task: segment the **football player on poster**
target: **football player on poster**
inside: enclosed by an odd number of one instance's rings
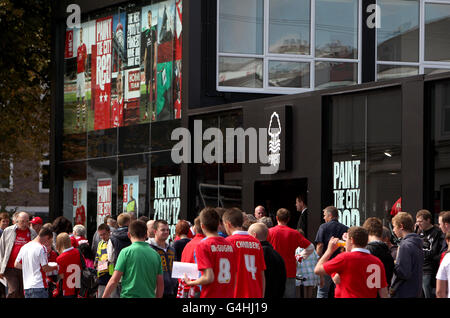
[[[147,18],[148,25],[142,34],[142,41],[144,49],[144,63],[145,85],[146,86],[145,90],[146,94],[145,99],[145,111],[144,120],[148,119],[148,104],[151,103],[152,121],[156,121],[156,79],[155,81],[156,66],[157,58],[156,60],[157,44],[157,25],[152,25],[152,11],[148,9]]]
[[[85,73],[87,69],[87,51],[85,43],[83,43],[83,28],[80,28],[79,33],[79,39],[80,43],[77,50],[77,69],[76,92],[77,104],[76,109],[77,119],[76,130],[82,128],[86,129],[86,114],[87,112],[85,98]],[[80,126],[80,114],[83,118],[83,124],[84,125]],[[81,103],[79,102],[81,97]]]
[[[111,107],[111,127],[118,127],[123,126],[123,112],[124,108],[123,89],[123,79],[122,72],[118,72],[118,74],[116,80],[116,91],[117,95],[115,99],[113,101]]]
[[[86,193],[87,186],[86,181],[74,181],[73,186],[73,211],[74,225],[80,224],[86,227],[86,207],[87,191]]]

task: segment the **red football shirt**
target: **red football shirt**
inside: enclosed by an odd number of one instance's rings
[[[262,246],[258,240],[244,231],[236,231],[232,235],[227,237],[226,240],[233,245],[236,255],[237,271],[236,284],[234,296],[236,298],[263,298],[262,287],[262,278],[261,271],[264,271],[266,268]]]
[[[122,100],[115,99],[112,104],[111,114],[112,116],[112,127],[119,127],[123,125],[123,98],[120,99]]]
[[[16,231],[16,237],[13,248],[12,248],[8,262],[6,267],[10,268],[14,268],[14,264],[17,257],[19,253],[21,248],[26,244],[31,241],[31,234],[29,229],[23,230],[21,230],[17,228]]]
[[[353,249],[353,251],[341,253],[337,256],[323,265],[325,270],[328,274],[337,273],[340,275],[340,284],[336,285],[336,289],[335,298],[376,298],[380,288],[388,287],[387,283],[384,265],[378,258],[372,255],[365,249]]]
[[[79,224],[84,225],[85,225],[86,216],[85,209],[83,205],[82,205],[78,207],[77,206],[75,220],[75,225]]]
[[[214,275],[214,281],[207,285],[202,285],[200,297],[203,298],[233,298],[235,285],[235,276],[236,270],[235,253],[231,244],[226,241],[223,237],[208,237],[199,243],[195,250],[195,256],[198,266],[198,270],[203,271],[208,268],[212,268]]]
[[[192,240],[188,242],[183,250],[181,260],[181,262],[193,263],[197,263],[195,261],[194,255],[194,251],[197,246],[205,237],[205,235],[201,234],[196,234]]]
[[[306,249],[311,243],[302,235],[297,231],[287,226],[283,225],[277,225],[277,226],[270,228],[269,231],[268,241],[273,247],[282,257],[285,263],[287,277],[292,278],[296,277],[296,271],[297,261],[295,257],[295,252],[298,247]]]
[[[87,53],[86,46],[83,42],[78,48],[77,51],[77,73],[81,73],[85,71],[85,61],[87,57]]]
[[[63,296],[69,296],[77,294],[75,288],[79,288],[79,284],[81,275],[81,265],[80,254],[78,250],[72,247],[64,251],[62,254],[58,256],[56,261],[59,266],[58,274],[64,274],[63,285]]]

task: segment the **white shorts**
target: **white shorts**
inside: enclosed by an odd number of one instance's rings
[[[81,97],[85,97],[85,73],[83,72],[77,74],[76,92],[76,96],[77,98]]]

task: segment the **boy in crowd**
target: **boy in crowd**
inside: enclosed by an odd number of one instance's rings
[[[341,253],[331,260],[328,260],[338,248],[338,244],[339,238],[332,237],[329,242],[327,250],[319,260],[314,271],[316,275],[328,275],[339,274],[339,279],[334,278],[336,285],[335,298],[376,298],[377,294],[382,298],[388,298],[387,284],[384,266],[382,262],[365,248],[368,242],[368,232],[362,227],[351,227],[348,231],[348,239],[346,243],[346,253]]]
[[[237,277],[234,298],[264,298],[265,278],[264,272],[266,268],[263,251],[262,247],[259,240],[250,235],[247,231],[243,231],[242,226],[244,221],[242,211],[236,208],[226,210],[223,216],[223,221],[228,237],[225,239],[232,244],[236,253],[237,269]]]
[[[220,217],[214,208],[204,208],[200,214],[200,220],[202,231],[207,237],[200,242],[195,251],[195,256],[198,266],[198,270],[202,272],[201,278],[191,281],[185,275],[184,282],[187,286],[191,286],[202,285],[200,298],[233,298],[234,294],[235,284],[236,279],[235,274],[237,270],[233,246],[222,237],[218,235],[218,228],[220,221]]]

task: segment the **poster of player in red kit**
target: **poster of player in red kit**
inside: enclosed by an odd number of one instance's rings
[[[81,181],[73,181],[73,213],[74,225],[80,224],[86,227],[86,221],[87,213],[86,209],[87,193],[87,183],[85,179]]]
[[[176,18],[175,23],[175,40],[174,74],[174,90],[173,88],[174,98],[173,96],[174,104],[173,106],[174,110],[174,118],[177,119],[181,118],[181,98],[182,60],[182,0],[177,0],[175,6],[176,13],[175,14]]]
[[[92,60],[92,85],[94,92],[93,96],[94,102],[94,128],[95,130],[111,128],[111,116],[110,112],[111,102],[111,89],[112,67],[112,47],[113,17],[107,17],[96,20],[95,27],[95,48],[93,49]]]

